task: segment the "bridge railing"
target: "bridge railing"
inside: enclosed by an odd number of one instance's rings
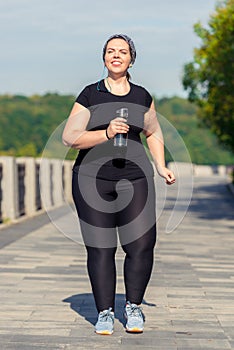
[[[4,156],[0,158],[0,223],[9,222],[13,221],[23,216],[32,216],[41,211],[47,209],[51,209],[63,205],[66,201],[70,202],[72,198],[71,186],[72,170],[73,161],[53,159],[37,159],[30,157],[23,157],[17,158]]]
[[[72,201],[72,169],[73,161],[44,158],[21,157],[17,158],[13,157],[2,156],[0,159],[0,223],[11,222],[23,216],[28,217],[33,216],[37,213],[44,210],[49,210]],[[172,162],[167,165],[178,175],[187,176],[212,176],[217,175],[226,176],[229,167],[223,166],[210,166],[196,165],[188,163],[176,162]]]

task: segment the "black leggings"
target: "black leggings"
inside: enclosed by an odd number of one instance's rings
[[[156,239],[155,196],[153,178],[143,178],[132,181],[122,180],[120,182],[96,179],[73,172],[73,197],[78,214],[83,238],[87,251],[88,258],[87,263],[88,271],[96,305],[98,312],[111,307],[114,311],[116,280],[115,254],[117,249],[118,238],[125,254],[124,269],[124,276],[126,295],[126,299],[132,303],[141,304],[152,271],[154,256],[153,256]]]

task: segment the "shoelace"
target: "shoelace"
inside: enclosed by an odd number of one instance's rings
[[[130,305],[126,308],[130,311],[130,315],[134,317],[139,317],[139,316],[143,317],[142,313],[141,308],[136,305],[137,306],[133,305]]]
[[[99,321],[101,322],[105,322],[109,320],[107,319],[111,318],[112,321],[113,319],[113,315],[111,315],[112,308],[109,308],[109,309],[100,313],[100,317]]]

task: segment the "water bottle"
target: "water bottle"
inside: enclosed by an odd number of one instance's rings
[[[114,146],[119,147],[127,147],[127,140],[128,136],[127,133],[119,133],[115,135],[114,140]],[[118,117],[125,118],[127,123],[128,115],[128,108],[120,108],[120,109],[116,111],[117,118]]]

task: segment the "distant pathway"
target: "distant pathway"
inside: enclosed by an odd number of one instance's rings
[[[123,325],[122,310],[124,299],[122,268],[123,255],[120,248],[117,254],[118,284],[117,288],[115,331],[112,336],[97,336],[92,329],[96,318],[96,314],[85,267],[85,252],[84,247],[66,238],[50,223],[45,215],[0,230],[0,293],[1,297],[0,318],[0,350],[20,350],[59,349],[69,350],[86,349],[117,349],[122,348],[128,350],[146,349],[167,350],[215,350],[234,349],[234,197],[229,193],[223,178],[214,176],[210,178],[195,178],[193,197],[190,208],[182,222],[173,233],[165,233],[164,228],[174,204],[175,188],[168,188],[168,198],[165,209],[160,218],[158,240],[155,258],[155,266],[151,281],[146,294],[143,307],[146,318],[145,332],[139,336],[125,333]],[[62,208],[57,211],[58,218],[64,213]]]

